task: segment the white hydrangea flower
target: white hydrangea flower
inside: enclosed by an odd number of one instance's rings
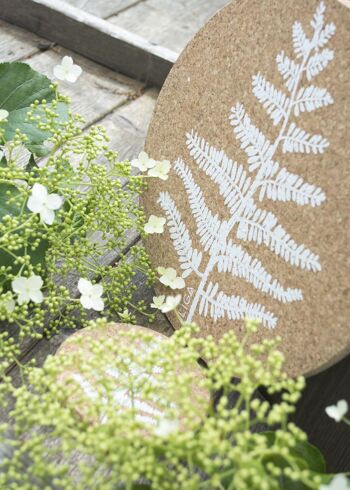
[[[173,433],[178,431],[180,426],[179,422],[175,420],[163,419],[161,420],[160,420],[157,426],[154,430],[154,432],[157,436],[162,437],[166,437]]]
[[[9,115],[9,112],[8,111],[4,109],[0,109],[0,121],[7,119]]]
[[[41,288],[43,284],[43,281],[41,277],[37,275],[33,275],[28,278],[20,276],[14,279],[11,284],[12,286],[12,290],[16,293],[18,297],[18,301],[19,305],[32,301],[35,303],[41,303],[43,300],[43,295],[41,291]]]
[[[348,411],[348,404],[346,400],[339,400],[336,405],[329,406],[325,408],[326,413],[329,417],[334,419],[336,422],[340,422],[347,413]]]
[[[54,222],[55,215],[54,211],[59,209],[63,203],[63,198],[57,194],[49,194],[47,188],[39,183],[35,183],[32,189],[32,193],[28,200],[27,205],[28,209],[34,213],[39,214],[42,221],[47,224],[50,225]]]
[[[132,166],[137,168],[141,171],[143,172],[154,167],[156,165],[156,161],[153,159],[149,158],[148,154],[146,152],[142,151],[137,158],[132,160],[131,163]]]
[[[153,298],[153,302],[150,306],[155,309],[162,309],[160,308],[164,305],[165,299],[165,295],[161,295],[159,296],[154,296]]]
[[[164,232],[164,226],[166,222],[166,219],[162,217],[158,217],[154,215],[150,215],[148,222],[146,223],[144,227],[144,231],[149,234],[160,234]]]
[[[168,286],[172,289],[183,289],[185,286],[185,282],[182,277],[177,276],[177,273],[175,269],[170,267],[170,268],[159,267],[158,266],[157,271],[161,277],[159,279],[160,282],[166,286]]]
[[[173,296],[168,296],[166,299],[164,304],[162,305],[160,309],[162,313],[166,313],[172,311],[177,308],[181,301],[182,297],[180,294],[179,295]]]
[[[166,180],[168,179],[168,175],[171,167],[170,161],[166,160],[162,160],[164,161],[160,161],[156,162],[155,166],[148,171],[148,176],[153,177],[159,178],[162,180]]]
[[[80,278],[78,282],[78,289],[81,294],[80,302],[85,309],[92,309],[96,311],[102,311],[104,308],[104,302],[101,297],[103,293],[103,289],[102,285],[98,284],[92,284],[88,279]]]
[[[345,475],[341,474],[338,474],[333,478],[329,484],[323,485],[320,486],[320,490],[349,490],[350,488],[348,480]]]
[[[60,80],[65,81],[72,83],[76,82],[82,73],[82,68],[78,65],[74,63],[72,57],[68,56],[64,56],[60,64],[55,66],[53,72],[55,77]]]

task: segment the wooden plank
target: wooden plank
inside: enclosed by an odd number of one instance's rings
[[[177,57],[176,53],[164,48],[153,45],[139,36],[129,32],[111,23],[76,8],[61,0],[0,0],[0,17],[7,21],[23,27],[87,57],[117,71],[158,86],[162,85]]]
[[[80,114],[84,116],[88,125],[100,120],[105,115],[123,103],[139,94],[142,87],[142,83],[134,81],[96,64],[78,55],[73,54],[58,46],[57,48],[38,54],[25,61],[35,69],[53,79],[53,67],[60,63],[63,56],[68,55],[73,56],[74,61],[82,67],[83,73],[77,83],[73,84],[66,82],[60,82],[60,86],[62,93],[69,96],[72,101],[72,111]]]
[[[136,32],[153,44],[160,45],[180,53],[194,35],[205,23],[210,17],[229,2],[229,0],[176,0],[147,0],[119,14],[108,19],[112,23],[131,32]]]
[[[131,159],[136,157],[143,148],[144,142],[149,124],[153,113],[158,94],[158,90],[152,89],[147,91],[140,97],[131,103],[125,105],[112,113],[100,122],[106,129],[110,140],[110,147],[114,150],[118,151],[120,160]]]
[[[104,19],[123,11],[138,3],[143,0],[66,0],[69,4],[91,14]]]
[[[42,40],[35,35],[27,32],[20,28],[11,25],[5,22],[0,20],[0,61],[3,62],[22,60],[38,52],[40,44]]]

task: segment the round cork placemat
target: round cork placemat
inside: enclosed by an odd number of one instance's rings
[[[280,335],[289,374],[311,374],[323,369],[348,353],[350,344],[349,313],[349,264],[350,82],[350,12],[348,0],[235,0],[210,20],[186,48],[171,72],[161,92],[147,138],[146,150],[153,159],[171,161],[172,165],[168,180],[149,179],[150,184],[143,200],[147,215],[166,216],[167,225],[164,237],[150,235],[146,241],[154,266],[174,267],[186,282],[179,311],[184,320],[197,322],[203,335],[211,334],[218,338],[229,329],[241,330],[244,317],[259,319],[262,324],[258,334],[261,339]],[[178,328],[180,323],[174,314],[168,314],[172,324]],[[159,286],[158,293],[169,294],[171,289]]]
[[[108,393],[113,399],[113,410],[122,412],[133,407],[136,411],[135,419],[144,426],[146,435],[152,428],[162,427],[162,422],[168,423],[169,406],[177,417],[178,425],[177,430],[182,431],[186,429],[184,420],[189,416],[184,411],[181,402],[185,392],[177,392],[176,381],[177,376],[190,373],[191,379],[189,398],[194,409],[196,422],[200,423],[206,413],[203,407],[209,407],[211,397],[209,392],[201,386],[200,381],[204,379],[202,368],[196,363],[184,366],[175,362],[174,369],[175,388],[169,386],[167,377],[163,375],[161,356],[157,354],[160,363],[150,366],[147,357],[167,343],[169,338],[161,334],[143,327],[127,324],[110,323],[103,326],[82,329],[68,338],[54,355],[68,359],[68,366],[65,365],[58,378],[65,384],[72,386],[70,401],[78,415],[94,424],[105,422],[108,416],[99,410],[97,414],[91,409],[97,399],[105,404],[104,390],[108,383],[109,389]],[[92,358],[96,364],[88,363],[88,368],[83,368],[83,362]],[[149,386],[154,386],[154,393],[146,397],[145,392],[149,390]],[[113,351],[107,344],[110,339],[114,343]],[[101,353],[96,353],[96,346],[101,348]]]

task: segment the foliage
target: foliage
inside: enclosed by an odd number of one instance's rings
[[[137,198],[145,186],[143,178],[133,175],[129,161],[120,162],[117,153],[109,148],[106,132],[101,126],[93,126],[83,132],[84,118],[69,111],[69,101],[58,93],[57,86],[22,63],[5,63],[0,65],[0,106],[8,118],[0,120],[0,142],[2,146],[2,159],[0,165],[0,318],[13,332],[17,328],[19,341],[28,336],[40,338],[46,325],[46,333],[56,332],[59,327],[86,326],[89,311],[83,306],[76,291],[79,277],[98,280],[103,289],[104,313],[106,317],[121,315],[127,321],[134,321],[134,310],[145,311],[145,305],[133,301],[133,277],[140,271],[152,279],[153,275],[143,247],[135,246],[126,254],[129,233],[143,233],[144,216],[137,203]],[[18,350],[17,345],[6,332],[1,334],[1,370],[5,370]],[[37,286],[43,280],[41,290],[34,291],[30,301],[26,300],[25,280],[34,276]],[[112,252],[121,258],[116,265],[104,265],[103,256]],[[32,197],[38,188],[52,199],[51,203],[38,204],[38,196]]]
[[[155,342],[152,334],[124,331],[125,342],[117,343],[103,334],[89,346],[90,356],[81,344],[68,355],[47,358],[43,368],[31,369],[28,374],[28,385],[11,391],[15,401],[11,416],[13,427],[3,426],[3,436],[9,448],[2,464],[1,488],[26,490],[39,488],[104,490],[115,489],[244,489],[250,490],[299,489],[317,489],[322,481],[326,481],[324,460],[317,449],[307,443],[306,434],[286,420],[294,410],[304,384],[304,379],[291,379],[283,371],[283,355],[276,350],[277,340],[254,344],[247,338],[257,325],[249,321],[243,342],[238,341],[233,331],[227,332],[217,344],[213,338],[197,339],[194,325],[186,325],[167,340],[148,350],[141,356],[135,350],[135,340],[150,346]],[[115,402],[115,382],[106,373],[106,365],[109,372],[117,370],[119,382],[127,389],[130,398],[152,403],[160,400],[164,420],[176,422],[169,431],[162,433],[138,418],[136,408],[125,408]],[[66,373],[78,370],[86,378],[96,380],[93,402]],[[270,405],[254,395],[261,385],[271,394],[280,394],[280,402]],[[193,369],[199,357],[204,357],[206,361],[202,380]],[[215,395],[210,398],[196,396],[192,390],[194,385]],[[273,432],[254,433],[257,423],[277,430]],[[157,383],[148,382],[157,366]],[[129,374],[136,363],[139,367],[139,376]],[[93,328],[104,329],[105,323],[100,321]],[[75,472],[69,471],[69,462],[76,466]],[[10,428],[15,437],[10,439]]]

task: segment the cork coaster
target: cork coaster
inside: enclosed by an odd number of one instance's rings
[[[147,215],[165,216],[168,224],[164,237],[149,236],[146,243],[155,266],[174,267],[186,281],[180,311],[184,320],[197,322],[203,335],[211,334],[218,339],[228,329],[241,330],[244,317],[259,319],[262,324],[258,335],[259,339],[280,335],[289,374],[311,374],[323,369],[348,353],[350,344],[349,313],[349,258],[350,88],[350,2],[346,0],[239,0],[231,3],[210,20],[187,47],[174,67],[161,92],[146,142],[146,150],[153,159],[172,161],[169,179],[164,182],[152,178],[143,202]],[[160,285],[157,293],[168,294],[172,291]],[[179,328],[179,321],[170,313],[171,324]]]
[[[92,414],[91,410],[94,400],[104,398],[98,388],[107,383],[112,387],[113,403],[113,410],[124,411],[133,407],[136,411],[135,419],[145,427],[145,434],[153,428],[159,427],[163,421],[167,422],[167,416],[170,406],[178,418],[178,431],[187,429],[183,420],[184,414],[179,400],[184,396],[179,393],[174,393],[174,387],[170,390],[164,377],[161,365],[145,366],[144,361],[151,352],[170,341],[168,337],[143,327],[125,324],[110,323],[103,327],[87,328],[77,332],[67,339],[57,351],[55,356],[70,357],[69,367],[64,369],[59,378],[66,386],[69,382],[72,386],[70,401],[73,405],[74,409],[81,418],[86,419],[93,424],[105,422],[108,418],[105,413]],[[195,417],[199,424],[205,415],[204,407],[210,404],[210,393],[200,386],[200,381],[204,379],[202,370],[196,362],[191,367],[191,374],[193,382],[190,396],[194,409],[197,410]],[[88,359],[97,354],[92,352],[91,347],[93,341],[100,341],[102,346],[101,356],[106,365],[98,363],[98,370],[91,370],[84,372],[79,361]],[[108,348],[103,348],[103,341],[111,339],[120,349],[119,363],[115,361],[115,350],[108,352]],[[146,385],[155,387],[154,395],[144,398],[144,392]],[[133,356],[126,358],[122,348],[127,347],[129,353],[131,345]],[[179,375],[184,373],[184,367],[175,366],[174,373]],[[142,336],[147,333],[147,340]]]

